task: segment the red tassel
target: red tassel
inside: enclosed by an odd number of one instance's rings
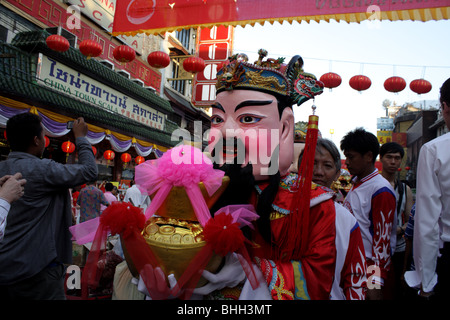
[[[145,217],[141,209],[133,206],[128,203],[113,202],[107,209],[105,209],[100,217],[100,223],[93,241],[81,279],[83,290],[90,288],[95,289],[98,285],[98,283],[104,269],[98,266],[98,262],[102,256],[106,253],[106,243],[107,235],[109,231],[113,234],[119,234],[124,241],[129,254],[136,269],[140,272],[144,269],[145,265],[149,264],[154,267],[158,266],[157,260],[150,248],[141,234],[141,232],[145,224]]]
[[[298,173],[297,185],[298,187],[296,201],[294,200],[291,206],[290,214],[286,217],[284,222],[285,236],[282,240],[279,247],[280,248],[279,257],[282,261],[289,261],[293,259],[298,259],[304,255],[308,247],[309,229],[310,200],[312,180],[316,145],[318,137],[318,117],[312,114],[309,119],[304,151],[300,167]]]

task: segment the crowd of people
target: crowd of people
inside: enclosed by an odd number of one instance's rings
[[[72,201],[72,211],[74,224],[81,223],[99,216],[112,202],[128,202],[137,207],[142,208],[144,213],[150,202],[150,196],[142,194],[134,180],[130,181],[129,186],[125,191],[124,194],[119,193],[119,189],[111,182],[105,181],[101,182],[94,180],[82,185],[74,188],[70,190]]]
[[[419,279],[415,296],[426,299],[444,298],[447,294],[445,288],[450,279],[444,272],[450,263],[450,190],[449,153],[445,147],[450,134],[434,139],[422,147],[418,164],[416,200],[407,184],[399,180],[396,174],[404,156],[403,147],[395,143],[380,145],[375,135],[361,128],[348,131],[339,145],[352,178],[350,191],[340,198],[332,187],[341,174],[341,159],[338,147],[330,140],[318,138],[313,149],[308,144],[299,159],[298,174],[289,171],[293,158],[293,106],[320,93],[320,85],[312,75],[303,72],[301,57],[295,56],[287,66],[279,70],[265,64],[263,51],[255,65],[234,57],[218,74],[216,103],[213,107],[212,128],[222,135],[211,147],[211,156],[230,179],[230,183],[216,205],[252,204],[258,216],[253,231],[247,235],[254,245],[249,249],[259,287],[249,285],[235,253],[230,254],[217,274],[208,274],[209,284],[204,287],[220,290],[242,276],[244,292],[240,298],[370,300],[410,298],[413,290],[405,281],[406,271],[413,271]],[[65,267],[72,262],[72,238],[68,228],[75,223],[82,223],[97,217],[117,199],[117,190],[112,183],[105,183],[103,192],[96,184],[98,172],[91,146],[86,138],[87,125],[82,118],[75,120],[72,130],[78,151],[78,163],[62,164],[41,157],[45,147],[44,129],[40,117],[30,113],[22,113],[9,119],[6,130],[11,150],[7,160],[0,162],[0,286],[0,299],[65,299]],[[271,159],[270,163],[257,163],[246,157],[244,163],[224,161],[239,148],[239,139],[259,147],[267,143],[267,138],[259,135],[241,138],[239,133],[256,124],[279,133],[278,145],[270,145]],[[133,182],[123,200],[133,206],[146,208],[150,203],[147,196]],[[441,109],[446,125],[450,129],[450,78],[442,86],[440,92]],[[305,165],[311,158],[311,184],[301,184],[301,176],[306,182]],[[141,289],[141,298],[161,289],[159,285]],[[383,167],[380,173],[374,166],[378,155]],[[139,281],[130,277],[135,291]],[[224,143],[232,140],[233,151]],[[290,90],[291,81],[295,81],[295,91]],[[275,162],[279,166],[272,171]]]

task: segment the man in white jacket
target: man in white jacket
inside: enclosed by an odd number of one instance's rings
[[[131,187],[127,189],[124,199],[124,202],[129,202],[134,206],[142,208],[143,208],[144,213],[150,203],[150,199],[147,195],[143,195],[136,184],[134,180],[130,182]]]
[[[450,132],[423,145],[420,151],[417,172],[416,207],[413,252],[414,260],[421,282],[420,296],[427,298],[436,292],[436,298],[442,299],[449,297],[450,277],[448,273],[450,266],[450,152],[448,147],[450,143]],[[440,101],[442,114],[447,127],[450,129],[450,78],[445,81],[440,90]]]

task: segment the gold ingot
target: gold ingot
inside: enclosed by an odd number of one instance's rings
[[[203,235],[203,229],[200,223],[170,218],[156,217],[152,217],[147,222],[142,234],[147,243],[151,248],[156,257],[159,265],[166,275],[173,274],[178,281],[194,257],[199,253],[206,244]],[[214,273],[217,271],[222,262],[222,257],[214,254],[204,269]],[[204,285],[208,282],[201,277],[197,285],[199,287]]]
[[[190,221],[198,221],[190,200],[184,187],[176,186],[172,188],[167,197],[156,213],[158,216]],[[203,183],[199,182],[199,187],[204,198],[207,206],[210,209],[222,194],[225,190],[229,183],[230,179],[227,175],[222,178],[222,184],[214,194],[210,197]],[[150,196],[152,200],[156,193]]]

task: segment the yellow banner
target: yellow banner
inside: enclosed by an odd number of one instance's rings
[[[380,130],[378,131],[377,132],[377,137],[380,144],[383,144],[388,142],[392,142],[392,131]]]

